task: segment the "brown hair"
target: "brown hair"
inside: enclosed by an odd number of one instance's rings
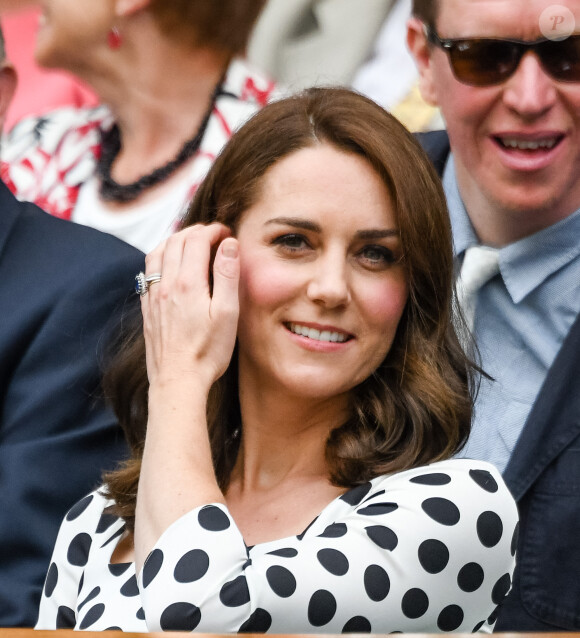
[[[428,27],[435,27],[436,20],[438,16],[440,0],[413,0],[412,5],[412,14],[424,22]]]
[[[310,89],[301,94],[267,105],[233,136],[215,162],[195,196],[183,224],[222,222],[234,230],[242,215],[258,197],[263,176],[276,162],[296,151],[323,143],[366,158],[387,185],[395,206],[409,288],[409,297],[389,354],[375,372],[352,391],[352,411],[349,420],[332,431],[325,447],[331,483],[348,488],[382,474],[403,470],[449,457],[462,446],[469,432],[472,404],[470,393],[471,367],[459,344],[452,322],[453,261],[450,224],[444,195],[438,176],[417,141],[397,120],[372,101],[346,89]],[[147,385],[144,342],[140,325],[126,343],[115,368],[107,375],[107,386],[133,452],[133,458],[123,469],[107,476],[109,493],[116,501],[116,513],[124,517],[131,528],[147,418]],[[237,385],[237,357],[235,353],[225,375],[212,387],[208,403],[208,424],[216,474],[220,486],[225,489],[237,454],[242,428]]]
[[[209,47],[233,55],[240,54],[244,52],[254,24],[266,1],[267,0],[152,0],[150,7],[162,30],[167,34],[184,42],[189,42],[196,47]]]

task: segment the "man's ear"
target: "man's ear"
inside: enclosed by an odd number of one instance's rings
[[[17,74],[15,69],[11,63],[7,62],[0,63],[0,132],[2,129],[6,114],[11,103],[17,84]]]
[[[416,17],[411,17],[407,23],[407,45],[413,57],[419,72],[419,88],[424,101],[433,106],[438,106],[437,93],[435,89],[435,84],[433,76],[432,59],[432,48],[427,40],[424,27],[424,23]]]
[[[115,12],[116,16],[121,17],[126,17],[145,9],[151,4],[151,0],[115,0]]]

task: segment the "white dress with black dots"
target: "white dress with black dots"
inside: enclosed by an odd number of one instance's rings
[[[310,633],[469,632],[493,625],[495,608],[511,587],[517,531],[517,509],[497,470],[488,463],[463,459],[446,461],[376,479],[333,500],[302,534],[247,547],[226,506],[210,504],[194,509],[172,524],[158,541],[137,578],[134,563],[110,564],[110,558],[124,529],[124,521],[103,511],[110,503],[97,490],[70,509],[60,529],[41,600],[38,629],[73,628],[91,630],[120,629],[133,632],[171,630],[223,633]]]

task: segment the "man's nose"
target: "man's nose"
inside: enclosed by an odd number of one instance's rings
[[[557,89],[554,81],[543,68],[537,55],[530,51],[523,56],[515,72],[506,82],[503,97],[504,102],[512,111],[516,112],[523,118],[527,120],[536,119],[549,111],[555,104],[557,97]]]

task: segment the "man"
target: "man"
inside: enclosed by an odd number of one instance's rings
[[[0,618],[0,626],[34,626],[42,586],[61,519],[74,502],[98,484],[102,470],[113,467],[125,454],[124,439],[114,417],[99,397],[100,362],[107,342],[107,326],[116,324],[128,308],[134,275],[143,268],[143,254],[119,240],[88,228],[51,217],[32,204],[17,202],[4,184],[0,183]],[[17,81],[14,69],[4,59],[3,42],[0,42],[0,119],[2,123]]]
[[[519,505],[521,521],[517,565],[511,592],[500,607],[496,631],[580,630],[580,385],[577,374],[580,346],[580,35],[580,4],[573,0],[474,0],[414,0],[413,16],[408,24],[408,44],[419,68],[422,96],[440,108],[447,125],[448,137],[438,132],[422,139],[442,173],[452,219],[456,256],[467,317],[473,313],[473,331],[483,367],[495,380],[483,380],[476,403],[473,432],[463,454],[493,461],[501,470]],[[486,277],[471,288],[470,268],[478,276],[489,267]],[[527,45],[543,38],[546,42],[533,47]]]

